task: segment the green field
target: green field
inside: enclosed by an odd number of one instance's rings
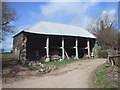
[[[4,54],[0,54],[0,57],[4,58],[8,58],[13,57],[13,53],[2,53]]]

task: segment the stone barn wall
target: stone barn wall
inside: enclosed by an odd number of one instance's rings
[[[26,54],[26,45],[27,39],[25,33],[21,33],[18,35],[14,36],[13,45],[13,49],[14,57],[16,60],[20,60],[22,64],[23,62],[23,64],[27,63]]]

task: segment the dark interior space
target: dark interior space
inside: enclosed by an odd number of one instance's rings
[[[87,39],[85,38],[79,37],[78,40],[78,48],[79,48],[78,52],[79,56],[77,57],[82,58],[86,53],[87,55],[87,50],[84,48],[87,47]]]
[[[64,36],[65,44],[65,53],[66,51],[69,57],[75,56],[75,49],[73,48],[75,45],[75,37],[66,36],[65,38]]]
[[[47,37],[46,35],[36,34],[30,33],[26,33],[27,39],[27,50],[26,48],[27,54],[27,59],[30,60],[40,60],[41,58],[46,56],[46,48],[45,50],[46,45],[46,41]],[[49,55],[51,56],[55,54],[60,55],[58,56],[62,56],[62,49],[60,48],[62,45],[62,36],[53,35],[49,35]],[[75,43],[76,37],[68,36],[64,36],[64,40],[65,54],[67,53],[70,58],[73,57],[75,57],[75,48],[72,47],[75,47]],[[84,48],[87,47],[87,40],[88,38],[77,37],[78,39],[78,47],[79,51],[78,49],[79,58],[83,57],[86,53],[87,55],[87,49]],[[90,41],[90,46],[92,52],[93,45],[94,47],[95,39],[89,39]]]
[[[90,50],[92,53],[92,48],[94,47],[95,43],[96,40],[94,39],[89,39],[90,43]]]
[[[27,39],[27,49],[26,47],[27,55],[27,59],[32,60],[37,60],[44,56],[45,56],[46,52],[45,48],[46,44],[45,45],[46,41],[46,36],[44,35],[34,34],[28,33],[27,35],[26,33]]]
[[[62,40],[61,38],[63,37],[60,36],[49,36],[49,46],[50,50],[49,48],[50,55],[59,54],[57,55],[61,56],[62,51],[60,47],[63,45],[61,44]]]

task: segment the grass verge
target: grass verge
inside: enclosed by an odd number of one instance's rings
[[[85,58],[80,58],[82,59],[70,59],[61,61],[51,62],[45,62],[42,64],[49,65],[54,65],[58,67],[64,66],[71,63],[80,61],[85,60],[95,60],[99,59],[102,60],[102,58],[93,58],[89,59]]]
[[[57,67],[61,67],[66,65],[77,61],[83,60],[85,59],[70,59],[68,60],[59,61],[53,62],[45,62],[42,64],[49,65],[55,65]]]
[[[52,65],[57,66],[55,67],[59,67],[66,66],[68,64],[78,61],[82,60],[84,59],[78,59],[80,60],[76,59],[77,60],[73,59],[69,59],[69,60],[58,61],[54,62],[44,62],[43,64],[47,66]],[[25,67],[29,69],[30,70],[38,70],[42,69],[42,67],[36,66],[22,65]]]
[[[106,71],[106,67],[105,64],[101,66],[100,66],[98,70],[97,72],[96,70],[96,78],[94,87],[97,88],[118,88],[114,86],[110,83],[109,82],[107,79],[105,69]]]
[[[49,62],[45,62],[41,63],[44,64],[46,66],[51,66],[52,65],[57,67],[57,68],[66,66],[66,65],[71,63],[80,61],[85,60],[86,60],[86,58],[83,58],[79,59],[71,59],[60,61],[58,61],[54,62],[56,61]],[[42,67],[36,66],[22,65],[25,67],[29,69],[30,70],[38,70],[42,69]],[[90,59],[89,58],[89,60],[90,60]]]

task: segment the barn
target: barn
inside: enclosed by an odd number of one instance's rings
[[[96,37],[92,34],[86,30],[77,26],[68,25],[64,24],[58,23],[49,22],[41,21],[22,31],[17,34],[13,37],[13,50],[15,59],[17,59],[21,61],[22,63],[26,63],[29,61],[38,60],[42,62],[43,61],[58,60],[70,59],[70,58],[74,59],[78,59],[84,56],[84,55],[88,55],[90,58],[90,53],[91,53],[95,43]]]

